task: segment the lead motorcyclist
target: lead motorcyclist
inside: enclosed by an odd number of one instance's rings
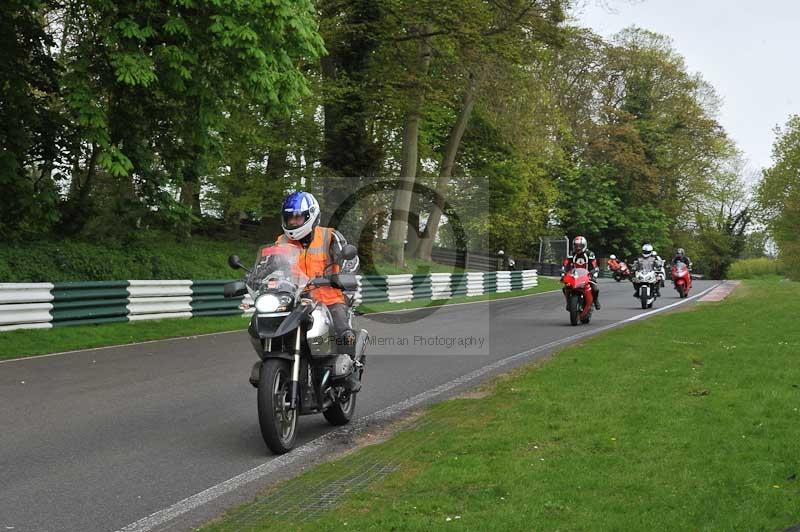
[[[597,279],[599,275],[599,265],[594,253],[588,249],[587,240],[582,236],[576,236],[573,241],[573,255],[563,260],[561,278],[569,271],[575,267],[586,268],[591,273],[591,280],[590,282],[595,308],[600,311],[601,306],[599,302],[599,288],[597,284]]]
[[[340,267],[338,261],[347,242],[341,233],[332,228],[320,226],[320,207],[312,193],[297,191],[288,195],[283,202],[281,214],[283,234],[277,238],[276,243],[294,245],[302,249],[298,263],[300,270],[311,279],[331,273],[354,273],[359,265],[358,257],[343,262]],[[328,286],[311,287],[308,292],[311,298],[325,305],[330,312],[334,327],[338,353],[355,357],[355,345],[356,335],[351,325],[352,311],[341,289]],[[354,372],[354,377],[351,381],[351,392],[357,392],[361,385]]]
[[[640,255],[633,264],[633,271],[646,270],[653,270],[659,275],[659,283],[656,283],[655,290],[655,295],[660,298],[660,289],[665,274],[663,268],[663,260],[654,250],[652,244],[646,243],[642,247],[642,251]],[[633,283],[635,291],[633,296],[638,299],[640,296],[639,292],[640,288],[640,284],[636,283],[634,279]]]

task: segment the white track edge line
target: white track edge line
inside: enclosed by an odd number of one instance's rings
[[[243,473],[184,499],[166,508],[128,525],[116,532],[148,532],[196,508],[214,500],[244,485],[261,478],[283,467],[294,463],[307,455],[325,448],[332,439],[341,434],[349,432],[357,432],[372,422],[385,420],[502,367],[540,352],[581,338],[598,334],[605,331],[675,307],[701,297],[722,283],[718,283],[698,294],[666,306],[653,310],[601,327],[566,337],[507,357],[417,395],[394,404],[381,410],[358,419],[353,424],[327,433],[285,454],[272,459]]]

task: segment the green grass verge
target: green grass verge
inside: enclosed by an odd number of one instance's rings
[[[453,528],[476,530],[780,530],[800,522],[800,329],[796,325],[800,296],[800,283],[751,280],[723,302],[702,304],[691,310],[657,317],[610,332],[563,351],[544,364],[495,381],[489,397],[455,399],[431,407],[415,429],[400,432],[386,443],[367,447],[343,459],[312,470],[277,490],[292,490],[292,483],[313,486],[347,474],[355,464],[396,464],[400,469],[378,483],[346,495],[343,505],[316,518],[299,522],[297,514],[282,517],[258,502],[236,509],[207,529],[222,532],[247,520],[248,530],[342,530],[397,530],[435,530]]]
[[[189,319],[173,319],[138,322],[12,331],[0,333],[0,360],[82,349],[92,348],[211,333],[246,329],[248,321],[238,315],[228,317],[200,317]],[[550,279],[541,279],[539,286],[528,290],[471,297],[461,297],[433,302],[437,305],[478,301],[528,295],[557,288],[558,283]],[[405,303],[385,303],[362,306],[358,308],[365,313],[389,311],[426,306],[431,301],[413,301]]]

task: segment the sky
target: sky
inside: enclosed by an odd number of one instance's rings
[[[600,35],[608,37],[628,26],[634,25],[670,36],[676,51],[684,57],[689,71],[700,73],[704,79],[713,85],[723,101],[719,121],[741,149],[753,170],[771,166],[771,154],[775,125],[784,125],[790,114],[800,114],[800,0],[585,0],[585,5],[573,14],[579,25],[591,28]]]

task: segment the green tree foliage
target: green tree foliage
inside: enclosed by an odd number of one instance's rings
[[[789,275],[796,279],[800,279],[800,275],[795,266],[800,258],[800,116],[792,115],[784,127],[776,129],[776,139],[773,146],[773,166],[765,170],[757,192],[758,202],[762,209],[763,216],[773,237],[779,248],[779,257],[784,264]]]
[[[219,145],[219,132],[231,118],[229,102],[250,101],[259,117],[289,111],[308,90],[299,64],[316,58],[324,51],[311,1],[174,0],[167,2],[136,0],[109,2],[102,0],[79,0],[62,3],[14,2],[4,5],[3,23],[11,25],[3,38],[15,38],[7,47],[15,52],[2,72],[17,72],[18,79],[8,84],[19,105],[12,107],[34,125],[38,110],[57,112],[67,125],[64,137],[48,144],[50,158],[42,161],[26,157],[25,139],[2,141],[13,149],[4,148],[3,180],[22,191],[13,195],[30,202],[32,194],[24,194],[25,178],[55,169],[70,184],[61,204],[64,232],[82,231],[93,216],[121,209],[129,216],[126,227],[153,211],[165,216],[165,221],[188,220],[188,211],[176,202],[178,189],[184,205],[198,216],[202,179],[207,175],[209,162]],[[120,201],[107,202],[101,191],[114,190]],[[7,125],[22,121],[10,115]],[[55,44],[58,51],[45,49]]]
[[[0,113],[0,240],[7,240],[47,230],[56,221],[55,210],[56,189],[52,179],[53,160],[56,156],[57,142],[62,124],[49,99],[57,88],[58,65],[47,51],[53,43],[52,38],[44,31],[40,19],[43,2],[24,0],[10,0],[0,5]]]
[[[289,189],[306,188],[322,200],[325,223],[344,200],[366,185],[379,187],[356,204],[338,227],[369,254],[427,258],[434,241],[452,240],[453,220],[443,213],[445,202],[456,211],[473,248],[530,256],[544,234],[584,234],[597,253],[631,256],[648,240],[665,256],[679,243],[695,257],[712,254],[720,260],[699,263],[720,274],[735,254],[748,255],[760,245],[747,234],[751,208],[720,212],[736,151],[716,119],[718,97],[701,76],[690,73],[667,37],[638,28],[628,28],[610,40],[568,24],[568,0],[511,0],[491,3],[472,0],[250,0],[67,0],[11,0],[0,7],[3,46],[0,112],[0,238],[61,237],[124,241],[132,231],[167,230],[186,242],[193,233],[239,238],[241,223],[260,224],[257,239],[272,239],[279,229],[278,205]],[[763,188],[773,236],[781,226],[774,196]],[[414,183],[436,190],[440,200],[411,193]],[[403,185],[392,189],[378,183],[400,178]]]

